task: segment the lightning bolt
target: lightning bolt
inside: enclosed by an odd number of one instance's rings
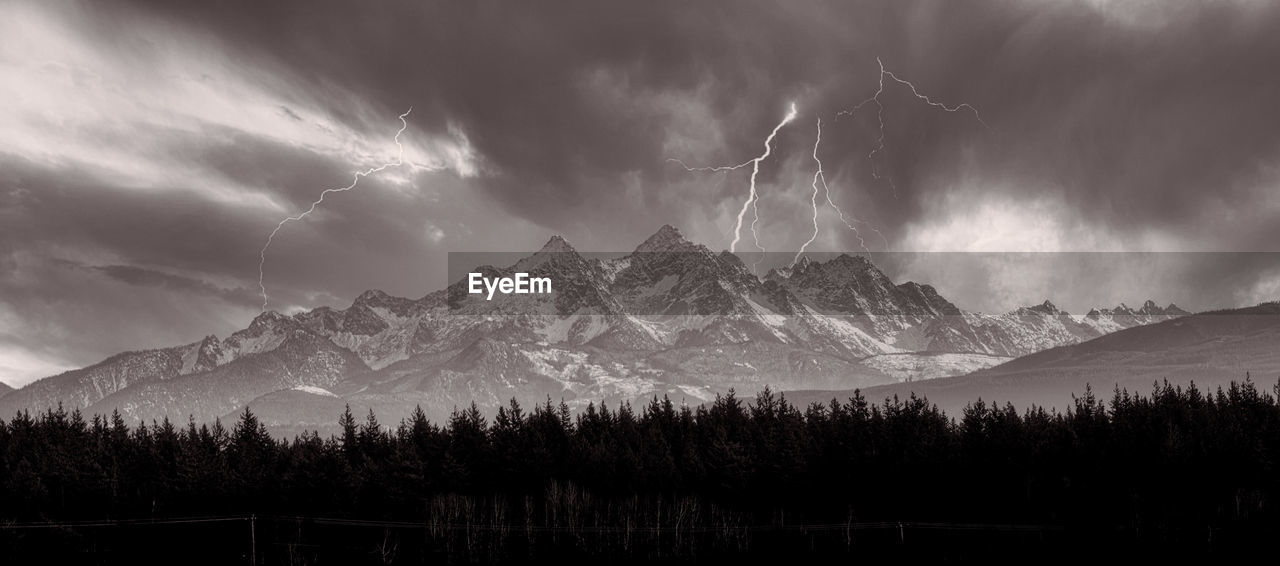
[[[898,76],[891,71],[887,70],[882,60],[876,57],[879,68],[878,88],[872,96],[860,102],[851,108],[837,113],[837,117],[854,114],[863,107],[869,104],[874,104],[877,110],[878,132],[878,138],[875,147],[867,154],[867,158],[871,163],[872,178],[888,181],[895,198],[897,198],[897,189],[892,177],[887,175],[881,175],[876,164],[875,157],[886,149],[885,142],[885,124],[883,114],[884,107],[879,97],[885,92],[885,77],[908,87],[916,98],[923,101],[930,106],[940,108],[947,112],[954,113],[966,110],[972,113],[977,121],[986,129],[991,130],[974,106],[966,103],[950,106],[934,100],[928,96],[921,93],[913,83]]]
[[[886,79],[909,88],[913,96],[927,105],[950,113],[970,112],[983,128],[991,130],[976,108],[968,103],[950,105],[937,101],[920,91],[914,83],[899,76],[886,68],[881,58],[876,57],[879,68],[877,88],[873,94],[847,110],[838,111],[835,117],[850,116],[869,105],[875,105],[878,125],[878,134],[875,145],[867,154],[873,178],[887,182],[897,199],[897,186],[891,175],[880,173],[876,157],[887,150],[884,105],[880,97],[886,90]],[[760,219],[758,207],[759,197],[756,183],[761,163],[771,155],[773,142],[779,131],[797,116],[796,103],[791,103],[789,111],[765,139],[763,154],[735,165],[691,167],[678,159],[668,157],[667,161],[677,163],[687,171],[720,172],[725,173],[752,166],[748,195],[737,216],[729,251],[736,252],[736,246],[741,240],[741,233],[747,211],[752,210],[753,217],[750,227],[756,248],[766,251],[760,243],[757,227]],[[844,212],[833,200],[819,154],[822,138],[822,122],[819,117],[812,156],[817,166],[811,183],[812,189],[811,200],[813,233],[796,254],[791,265],[795,265],[808,248],[816,239],[820,231],[818,220],[819,211],[818,196],[820,192],[824,193],[826,202],[838,215],[842,223],[854,233],[864,251],[869,251],[864,237],[856,224],[863,224],[879,236],[887,250],[889,246],[884,234],[872,225]]]
[[[259,282],[260,292],[263,299],[262,308],[263,313],[267,310],[269,300],[264,281],[265,271],[266,254],[275,237],[286,224],[293,221],[300,221],[316,210],[329,194],[349,191],[357,187],[361,179],[389,168],[403,165],[403,159],[404,149],[400,141],[400,136],[408,127],[406,117],[413,111],[411,106],[407,111],[399,115],[401,126],[394,136],[394,142],[397,146],[397,156],[395,161],[385,163],[375,167],[356,172],[351,183],[343,187],[326,189],[320,193],[319,198],[311,204],[308,209],[296,215],[287,217],[281,220],[271,232],[260,252],[259,275]]]
[[[753,220],[750,227],[756,247],[762,251],[766,251],[760,244],[757,229],[757,225],[759,221],[758,204],[758,193],[756,187],[756,180],[761,162],[768,158],[771,153],[772,143],[780,129],[795,118],[797,114],[796,104],[792,103],[789,111],[782,121],[774,128],[764,143],[764,153],[753,161],[753,167],[750,179],[750,187],[749,198],[744,204],[737,217],[737,223],[735,227],[735,237],[730,246],[730,253],[735,251],[736,244],[740,239],[740,234],[744,216],[749,205],[753,210]]]
[[[796,254],[791,265],[794,266],[806,249],[817,237],[819,232],[817,199],[819,191],[819,182],[821,179],[824,184],[822,163],[818,155],[818,151],[821,141],[821,118],[817,118],[817,133],[812,155],[817,165],[812,183],[813,192],[811,198],[813,233],[809,239],[802,245]],[[858,236],[860,243],[863,243],[860,234]],[[829,188],[828,190],[828,199],[830,202]],[[865,242],[863,246],[865,250]]]
[[[840,219],[849,229],[853,231],[862,249],[869,252],[864,239],[854,222],[866,222],[855,219],[851,221],[840,207],[834,203],[829,186],[826,181],[822,162],[818,154],[822,138],[822,121],[820,117],[817,121],[815,142],[813,148],[812,156],[816,164],[816,168],[812,182],[813,191],[811,197],[813,232],[811,236],[800,248],[793,259],[792,266],[796,264],[809,245],[815,241],[819,233],[818,216],[818,205],[819,183],[825,195],[826,202],[838,214]],[[880,231],[872,226],[870,229],[881,237],[887,250],[888,246],[887,240]]]
[[[730,245],[730,252],[736,252],[736,245],[741,239],[741,232],[745,216],[749,208],[753,211],[753,219],[750,226],[755,246],[762,251],[766,251],[759,242],[757,227],[759,221],[758,202],[759,197],[756,185],[756,181],[759,171],[760,163],[768,158],[771,154],[773,142],[779,131],[797,116],[797,108],[793,101],[785,117],[773,129],[764,142],[764,152],[759,156],[739,164],[730,166],[696,167],[691,167],[678,159],[670,158],[666,161],[677,163],[689,171],[727,172],[739,169],[751,165],[752,169],[750,180],[748,198],[744,201],[741,209],[737,216],[733,239]]]

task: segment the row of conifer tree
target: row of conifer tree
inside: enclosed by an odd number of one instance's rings
[[[640,497],[692,498],[756,524],[902,520],[1065,525],[1083,528],[1225,528],[1274,524],[1280,454],[1280,405],[1274,392],[1262,392],[1249,380],[1210,392],[1159,384],[1146,396],[1116,390],[1108,403],[1086,390],[1065,413],[975,402],[952,418],[919,397],[872,402],[861,395],[800,408],[768,389],[745,401],[731,393],[703,406],[690,407],[655,398],[640,408],[591,406],[577,413],[549,400],[528,410],[514,401],[489,418],[473,405],[441,423],[429,422],[420,409],[387,427],[371,411],[360,420],[349,410],[338,417],[342,434],[324,438],[311,432],[291,439],[275,439],[248,409],[234,425],[160,422],[130,426],[118,415],[89,417],[59,409],[0,420],[0,519],[12,521],[166,517],[246,513],[418,520],[441,495],[482,496],[521,503],[508,521],[527,525],[551,485],[571,485],[605,502]]]

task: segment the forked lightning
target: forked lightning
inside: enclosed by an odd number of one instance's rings
[[[356,188],[362,178],[392,167],[397,167],[403,164],[404,148],[400,141],[400,137],[408,126],[406,118],[412,111],[412,107],[399,116],[401,126],[394,136],[394,142],[397,147],[397,156],[395,161],[385,163],[375,167],[356,172],[351,183],[343,187],[326,189],[320,193],[319,198],[311,204],[308,209],[296,215],[287,217],[281,220],[271,232],[260,252],[259,275],[259,285],[262,298],[262,311],[266,312],[269,301],[264,281],[266,254],[274,238],[287,223],[301,220],[314,212],[330,193],[346,192]]]
[[[736,252],[736,246],[741,238],[741,231],[747,209],[753,209],[753,220],[750,225],[754,243],[759,250],[765,251],[760,242],[757,227],[759,221],[758,200],[758,192],[756,186],[756,182],[761,162],[765,160],[771,155],[773,142],[779,131],[796,117],[797,109],[794,101],[783,120],[776,125],[764,141],[764,151],[760,156],[739,164],[730,166],[698,167],[690,167],[679,159],[669,158],[668,161],[677,163],[689,171],[707,171],[716,172],[736,170],[751,165],[752,169],[750,180],[748,197],[744,202],[738,214],[733,239],[730,245],[730,252]]]
[[[839,111],[836,117],[854,114],[863,107],[869,104],[874,104],[877,110],[878,132],[878,138],[875,147],[868,153],[867,158],[870,162],[872,175],[877,181],[882,179],[888,182],[895,198],[897,197],[897,187],[892,177],[888,175],[881,175],[875,161],[875,156],[885,150],[885,124],[883,114],[883,105],[879,97],[885,92],[885,77],[908,87],[916,98],[923,101],[930,106],[936,107],[952,113],[967,110],[973,113],[976,120],[986,129],[990,129],[975,107],[967,103],[951,106],[935,101],[928,96],[920,93],[913,83],[899,77],[892,72],[886,69],[881,59],[876,57],[879,68],[878,88],[872,96],[860,102],[848,110]]]

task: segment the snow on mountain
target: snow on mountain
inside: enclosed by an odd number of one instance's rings
[[[1023,355],[1186,314],[1174,305],[1162,308],[1149,301],[1137,310],[1122,305],[1074,317],[1048,302],[997,315],[962,311],[927,284],[893,281],[864,256],[842,255],[821,263],[804,257],[793,266],[758,277],[735,255],[690,242],[671,226],[664,226],[627,255],[609,259],[587,258],[557,235],[539,250],[510,266],[478,268],[488,276],[508,276],[519,271],[552,278],[556,290],[550,295],[494,295],[493,300],[467,293],[463,280],[418,299],[398,298],[376,290],[364,292],[345,309],[323,307],[290,316],[268,311],[225,339],[209,336],[195,343],[172,348],[120,354],[89,367],[41,380],[0,398],[0,410],[41,409],[58,404],[107,412],[118,407],[131,418],[224,416],[260,398],[275,410],[304,392],[393,411],[407,411],[418,403],[438,418],[455,406],[502,404],[514,396],[524,402],[563,398],[574,407],[593,400],[623,401],[664,394],[698,403],[730,389],[848,388],[969,373]]]
[[[297,385],[291,389],[295,391],[299,391],[316,395],[338,398],[338,395],[331,392],[326,389],[319,387],[307,385]]]
[[[874,356],[864,359],[862,363],[879,370],[893,377],[898,381],[913,381],[962,375],[1001,364],[1013,358],[974,353],[898,353]]]

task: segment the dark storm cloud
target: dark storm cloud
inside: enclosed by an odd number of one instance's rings
[[[256,290],[243,287],[230,289],[220,288],[201,280],[171,274],[130,265],[107,265],[103,266],[82,266],[86,269],[93,270],[130,285],[161,288],[182,293],[189,293],[219,297],[228,303],[249,308],[259,305],[259,298]]]
[[[492,171],[481,184],[509,208],[553,226],[618,201],[621,174],[639,171],[648,189],[659,189],[665,162],[661,146],[672,117],[647,102],[648,95],[670,92],[692,95],[706,86],[704,105],[717,116],[734,118],[727,126],[730,145],[719,157],[758,151],[759,135],[778,119],[775,112],[813,80],[825,83],[854,55],[848,44],[862,42],[855,28],[840,29],[807,10],[791,10],[768,4],[725,5],[579,2],[544,9],[528,4],[402,3],[395,9],[366,10],[345,2],[299,10],[294,6],[274,5],[245,25],[243,5],[192,6],[172,14],[198,25],[209,25],[289,67],[307,68],[335,83],[359,86],[392,106],[415,104],[415,125],[440,129],[450,122],[462,128]],[[605,99],[598,89],[612,85],[624,91],[622,100]],[[646,218],[638,229],[652,231],[654,219]]]
[[[638,172],[654,207],[667,178],[662,147],[674,117],[662,108],[644,105],[652,92],[696,94],[725,130],[725,147],[710,155],[731,160],[752,155],[788,99],[798,98],[808,114],[795,127],[809,137],[814,113],[827,117],[870,94],[876,82],[875,56],[939,100],[973,103],[993,128],[986,132],[965,117],[926,110],[895,84],[885,98],[888,149],[881,166],[897,180],[898,196],[870,181],[865,155],[876,139],[867,113],[845,122],[860,139],[833,130],[831,139],[843,142],[829,168],[865,182],[881,224],[890,230],[925,213],[918,197],[943,188],[964,169],[984,180],[1003,180],[1007,191],[1062,190],[1071,211],[1125,231],[1197,221],[1208,206],[1247,207],[1261,184],[1274,185],[1274,173],[1259,166],[1274,161],[1280,137],[1273,105],[1280,77],[1271,72],[1280,51],[1280,7],[1255,3],[1027,2],[894,2],[870,3],[787,2],[783,3],[574,2],[553,5],[433,2],[381,3],[375,10],[353,3],[146,3],[149,8],[227,38],[256,54],[362,90],[391,107],[415,103],[415,123],[427,128],[461,127],[492,169],[480,184],[509,208],[552,227],[616,203],[623,173]],[[609,101],[587,82],[599,71],[631,97]],[[653,229],[647,216],[630,230]],[[730,186],[720,196],[735,196],[740,187]]]

